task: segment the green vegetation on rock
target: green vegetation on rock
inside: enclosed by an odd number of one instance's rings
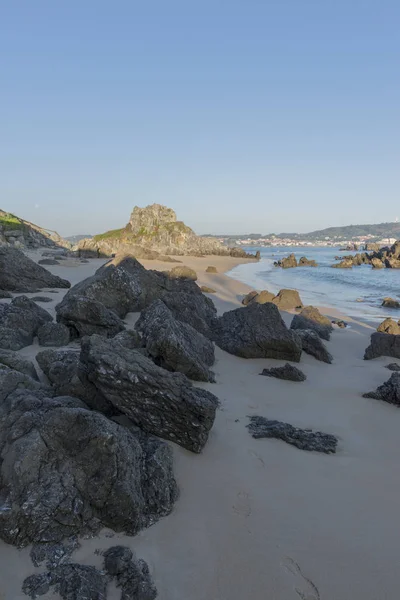
[[[6,213],[2,211],[0,211],[0,226],[3,230],[8,229],[10,230],[15,229],[19,229],[24,226],[23,225],[23,224],[19,218],[14,215],[10,213]]]
[[[120,228],[122,229],[117,229],[108,231],[104,233],[94,236],[93,239],[95,241],[103,241],[109,239],[121,238],[126,231],[126,228]]]

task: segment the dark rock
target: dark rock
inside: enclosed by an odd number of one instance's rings
[[[33,335],[22,329],[18,328],[4,327],[0,325],[0,348],[7,350],[11,350],[16,351],[21,349],[32,344],[33,340]]]
[[[304,352],[314,357],[318,360],[329,364],[332,363],[333,359],[332,355],[328,351],[321,339],[316,332],[312,330],[307,330],[299,329],[295,331],[301,339],[302,348]]]
[[[197,273],[192,269],[186,266],[176,266],[170,270],[168,274],[171,279],[181,278],[184,279],[188,279],[194,281],[198,280],[197,279]]]
[[[38,265],[56,266],[60,264],[61,263],[57,260],[49,258],[45,258],[38,261]]]
[[[227,312],[214,322],[214,339],[218,346],[229,353],[246,358],[274,358],[299,362],[301,354],[301,343],[296,333],[288,330],[276,307],[270,303],[263,304],[251,303],[246,309],[240,308]]]
[[[364,359],[367,360],[373,359],[382,356],[387,356],[395,358],[400,358],[400,335],[396,335],[384,333],[376,332],[371,335],[370,346],[365,350]]]
[[[35,292],[44,287],[69,288],[71,283],[54,275],[30,259],[22,252],[15,248],[7,246],[0,246],[0,288],[4,290],[19,292]]]
[[[212,338],[212,326],[217,314],[213,301],[202,293],[196,284],[193,284],[198,288],[198,293],[187,292],[183,291],[179,292],[166,292],[160,297],[164,303],[172,312],[177,319],[190,325],[199,332],[209,338]]]
[[[383,299],[382,305],[383,307],[396,309],[400,308],[400,302],[392,298],[388,297],[387,297]]]
[[[137,351],[125,348],[113,340],[107,340],[98,336],[93,336],[82,341],[81,362],[86,368],[88,379],[117,409],[131,418],[133,422],[144,430],[160,437],[171,440],[194,452],[200,452],[205,444],[214,421],[218,400],[215,396],[206,390],[194,388],[189,380],[182,373],[171,373],[161,368]]]
[[[40,326],[53,319],[49,313],[26,297],[22,296],[13,299],[10,304],[0,304],[0,327],[17,331],[15,336],[11,336],[11,339],[17,340],[17,346],[12,348],[6,345],[9,335],[0,341],[1,347],[17,350],[24,346],[18,344],[18,340],[22,341],[25,340],[25,346],[31,344]],[[19,333],[19,330],[26,333]]]
[[[299,259],[298,266],[301,267],[317,267],[318,265],[316,261],[315,260],[307,259],[306,257],[302,257]]]
[[[51,392],[37,380],[24,373],[11,368],[3,364],[0,364],[0,411],[1,409],[1,404],[11,395],[17,390],[29,390],[35,392],[45,392],[51,394]],[[0,477],[0,483],[1,481],[1,475]],[[0,517],[1,519],[1,512]]]
[[[276,367],[268,369],[263,369],[261,375],[278,378],[280,379],[298,382],[306,381],[306,375],[302,371],[286,362],[284,366],[280,367]]]
[[[400,371],[400,365],[399,365],[396,363],[391,363],[387,365],[386,364],[386,368],[392,371]]]
[[[43,308],[39,306],[31,299],[24,295],[18,296],[13,299],[9,306],[15,308],[23,310],[32,312],[35,317],[36,317],[38,325],[39,326],[47,322],[53,321],[53,318],[48,311]]]
[[[13,297],[11,293],[7,291],[1,290],[0,288],[0,299],[8,299]]]
[[[44,296],[36,296],[32,298],[32,301],[44,303],[52,302],[53,300],[54,299]]]
[[[400,407],[400,373],[394,372],[391,376],[388,381],[379,386],[375,392],[370,392],[362,395],[366,398],[371,398],[381,400]]]
[[[38,333],[38,340],[40,346],[54,347],[59,347],[64,346],[69,344],[70,338],[70,330],[66,326],[61,323],[47,323],[39,328]]]
[[[339,328],[344,329],[342,328],[347,328],[348,325],[347,322],[346,322],[342,320],[332,320],[332,324],[336,325]]]
[[[65,325],[69,328],[71,334],[71,338],[78,337],[82,337],[86,335],[98,334],[107,337],[111,337],[122,331],[125,327],[123,321],[111,310],[105,307],[103,303],[83,296],[67,295],[61,303],[56,306],[57,321]]]
[[[209,266],[206,268],[206,272],[208,273],[212,273],[214,274],[218,273],[218,271],[216,267],[214,266]]]
[[[106,575],[92,566],[81,565],[72,563],[58,566],[53,570],[45,573],[29,576],[23,583],[22,589],[24,593],[32,598],[46,594],[52,586],[63,600],[106,600],[107,596],[107,579]]]
[[[9,368],[29,376],[33,379],[38,380],[38,376],[34,364],[30,360],[26,359],[16,352],[4,350],[0,350],[0,365],[3,365]]]
[[[247,295],[246,294],[242,300],[242,304],[245,306],[247,306],[258,294],[258,292],[254,290],[254,291],[249,292]]]
[[[298,309],[303,307],[303,304],[300,298],[299,294],[296,290],[286,289],[281,289],[272,301],[280,310],[285,310]]]
[[[33,545],[30,552],[30,557],[35,567],[40,567],[44,562],[47,570],[52,570],[60,564],[66,562],[68,562],[74,551],[80,547],[77,537],[75,536],[61,542],[57,543],[46,542]]]
[[[148,566],[145,561],[136,559],[132,552],[129,548],[122,546],[113,546],[104,553],[104,569],[109,576],[116,580],[117,586],[122,589],[121,599],[130,600],[154,600],[157,596],[157,591],[151,578]]]
[[[138,331],[134,330],[124,330],[116,335],[113,339],[119,343],[126,348],[131,349],[140,349],[142,345],[142,338]]]
[[[206,286],[201,286],[200,288],[203,293],[213,294],[216,293],[216,290],[210,287]]]
[[[298,329],[307,329],[315,331],[319,336],[321,338],[329,341],[333,330],[331,322],[328,318],[320,313],[318,309],[312,306],[305,306],[299,314],[294,316],[291,325],[291,329],[297,330]]]
[[[8,508],[0,513],[0,537],[7,543],[21,547],[32,543],[59,542],[66,537],[93,534],[104,526],[132,535],[170,512],[177,495],[177,488],[172,472],[172,454],[169,447],[156,439],[150,439],[145,443],[131,432],[96,412],[87,410],[82,402],[74,398],[47,398],[34,392],[16,390],[0,403],[0,451],[2,459],[0,481],[1,505]]]
[[[396,335],[400,335],[400,325],[395,321],[391,318],[387,318],[378,326],[377,330],[378,332]]]
[[[214,375],[209,368],[215,362],[214,347],[212,342],[188,324],[175,319],[173,314],[162,301],[158,300],[143,311],[134,328],[141,334],[144,346],[149,354],[158,365],[172,371],[178,371],[185,374],[189,378],[200,381],[215,381]]]
[[[250,422],[247,426],[252,436],[257,439],[262,438],[276,438],[303,450],[320,452],[325,453],[335,453],[337,445],[337,438],[330,434],[297,428],[287,423],[274,420],[270,420],[260,416],[251,416]]]

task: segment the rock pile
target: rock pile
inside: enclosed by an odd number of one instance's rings
[[[318,265],[315,260],[310,260],[305,257],[301,257],[298,262],[293,252],[287,257],[273,263],[275,267],[280,267],[285,269],[289,268],[302,267],[317,267]]]

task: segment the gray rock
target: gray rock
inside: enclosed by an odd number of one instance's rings
[[[114,340],[107,340],[99,336],[93,336],[82,340],[81,362],[86,369],[88,379],[117,409],[131,418],[133,422],[147,432],[172,441],[194,452],[200,452],[205,444],[214,421],[218,400],[214,395],[205,390],[194,388],[189,380],[182,373],[171,373],[159,367],[139,352],[125,348]]]
[[[371,398],[381,400],[400,407],[400,373],[394,371],[388,381],[379,386],[376,391],[363,394],[363,397],[367,398]]]
[[[24,295],[14,298],[9,306],[23,310],[32,312],[35,316],[37,320],[39,326],[47,322],[53,321],[53,318],[48,311],[41,307],[36,304],[33,299],[31,299]]]
[[[32,301],[44,303],[52,302],[53,300],[54,299],[44,296],[36,296],[32,298]]]
[[[124,324],[114,311],[107,309],[104,304],[98,301],[83,296],[67,295],[61,303],[56,306],[57,321],[67,326],[70,330],[71,338],[82,337],[86,335],[98,334],[107,337],[112,337],[124,329]]]
[[[109,420],[100,413],[87,410],[82,402],[74,398],[47,398],[34,392],[17,390],[0,403],[0,453],[2,461],[0,475],[1,503],[3,509],[0,515],[0,537],[7,543],[21,547],[32,543],[59,542],[66,537],[93,534],[104,526],[132,535],[169,513],[177,496],[177,488],[172,472],[172,454],[169,447],[156,439],[151,439],[145,442],[126,429]]]
[[[172,371],[177,371],[183,373],[189,378],[200,381],[215,381],[214,375],[209,368],[215,362],[214,347],[211,341],[188,324],[175,319],[173,314],[162,301],[158,300],[148,307],[141,315],[135,326],[136,330],[141,334],[143,344],[149,354],[158,365]]]
[[[142,338],[138,331],[134,330],[124,330],[116,335],[113,339],[119,343],[126,348],[131,349],[140,349],[142,345]]]
[[[319,336],[321,338],[329,341],[333,328],[330,320],[320,313],[318,309],[312,306],[307,306],[302,309],[300,313],[294,316],[291,325],[291,329],[297,330],[298,329],[307,329],[315,331]]]
[[[280,379],[293,381],[297,382],[301,382],[306,380],[306,375],[299,369],[287,363],[281,367],[276,367],[268,369],[263,369],[261,375],[278,378]]]
[[[252,303],[245,308],[240,308],[227,312],[221,317],[215,321],[213,330],[214,334],[214,339],[218,346],[229,353],[246,358],[274,358],[299,362],[301,354],[301,342],[296,333],[288,330],[278,311],[277,307],[270,303],[262,304]]]
[[[279,439],[302,450],[321,452],[327,454],[336,452],[337,442],[337,438],[330,434],[297,428],[287,423],[274,420],[270,420],[260,416],[251,416],[250,422],[247,426],[252,436],[257,439],[262,438],[274,438]]]
[[[7,291],[1,290],[0,288],[0,299],[8,299],[13,297],[11,293]]]
[[[68,562],[74,551],[80,547],[80,544],[76,536],[75,536],[58,543],[45,542],[43,543],[33,545],[30,552],[30,557],[35,567],[40,567],[44,563],[47,569],[49,570],[53,569],[63,562]]]
[[[25,296],[21,296],[13,299],[10,304],[0,304],[0,328],[15,330],[14,334],[9,332],[3,331],[4,336],[0,341],[0,347],[7,349],[17,350],[32,343],[33,339],[41,325],[52,320],[51,315]]]
[[[400,358],[400,335],[389,334],[387,333],[376,332],[371,335],[370,346],[366,350],[364,356],[364,360],[370,360],[382,356],[386,356],[396,358]]]
[[[38,265],[56,266],[60,264],[61,263],[57,260],[49,258],[45,258],[38,261]]]
[[[23,329],[19,328],[4,327],[0,325],[0,349],[11,350],[16,351],[21,349],[32,344],[33,340],[33,334],[29,333]]]
[[[69,344],[70,338],[70,331],[68,327],[61,323],[46,323],[39,328],[38,333],[38,340],[40,346],[54,347],[59,347],[64,346]]]
[[[0,288],[4,290],[19,292],[35,292],[45,287],[64,288],[69,288],[71,283],[54,275],[30,259],[21,251],[15,248],[8,246],[0,246]]]
[[[129,548],[122,546],[113,546],[104,553],[104,569],[111,578],[116,580],[117,586],[122,589],[121,600],[154,600],[157,596],[157,590],[151,578],[148,566],[145,561],[137,559]]]
[[[330,364],[332,363],[333,359],[332,355],[330,354],[320,338],[316,332],[312,330],[308,330],[298,329],[296,332],[301,340],[302,347],[303,351],[321,361]]]
[[[34,364],[30,360],[26,359],[16,352],[4,350],[0,350],[0,365],[3,365],[9,368],[29,376],[33,379],[38,380],[38,376]]]
[[[11,394],[17,390],[43,391],[50,394],[50,391],[37,380],[24,373],[11,368],[3,364],[0,364],[0,406]]]
[[[46,594],[53,586],[58,595],[64,600],[106,600],[107,596],[107,579],[106,575],[92,566],[81,565],[77,564],[65,564],[57,567],[53,570],[48,572],[30,576],[23,581],[22,591],[32,598]]]
[[[281,310],[289,310],[301,308],[303,307],[303,304],[297,291],[298,290],[285,289],[281,289],[275,298],[271,301]]]
[[[197,287],[198,293],[184,291],[166,292],[160,297],[164,303],[172,312],[176,319],[188,324],[208,338],[212,339],[212,327],[217,315],[216,309],[211,299],[201,293],[200,289],[194,284]]]
[[[307,259],[306,257],[302,257],[299,259],[298,266],[301,267],[317,267],[318,265],[316,261],[315,260]]]
[[[392,371],[396,371],[394,372],[400,371],[400,365],[399,365],[396,363],[391,363],[387,365],[386,364],[386,368]]]

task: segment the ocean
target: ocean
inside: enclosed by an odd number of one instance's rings
[[[400,300],[400,270],[390,269],[373,269],[367,265],[345,269],[332,269],[331,265],[335,263],[334,256],[352,253],[340,252],[338,248],[316,247],[297,248],[271,247],[257,247],[245,250],[253,252],[260,250],[261,258],[260,262],[237,265],[228,275],[258,290],[266,289],[274,293],[283,288],[298,289],[303,303],[335,308],[351,317],[377,322],[389,316],[400,320],[400,310],[381,308],[382,298],[389,296]],[[291,254],[292,251],[298,260],[301,256],[316,260],[319,266],[315,268],[306,267],[287,269],[275,268],[273,262]]]

